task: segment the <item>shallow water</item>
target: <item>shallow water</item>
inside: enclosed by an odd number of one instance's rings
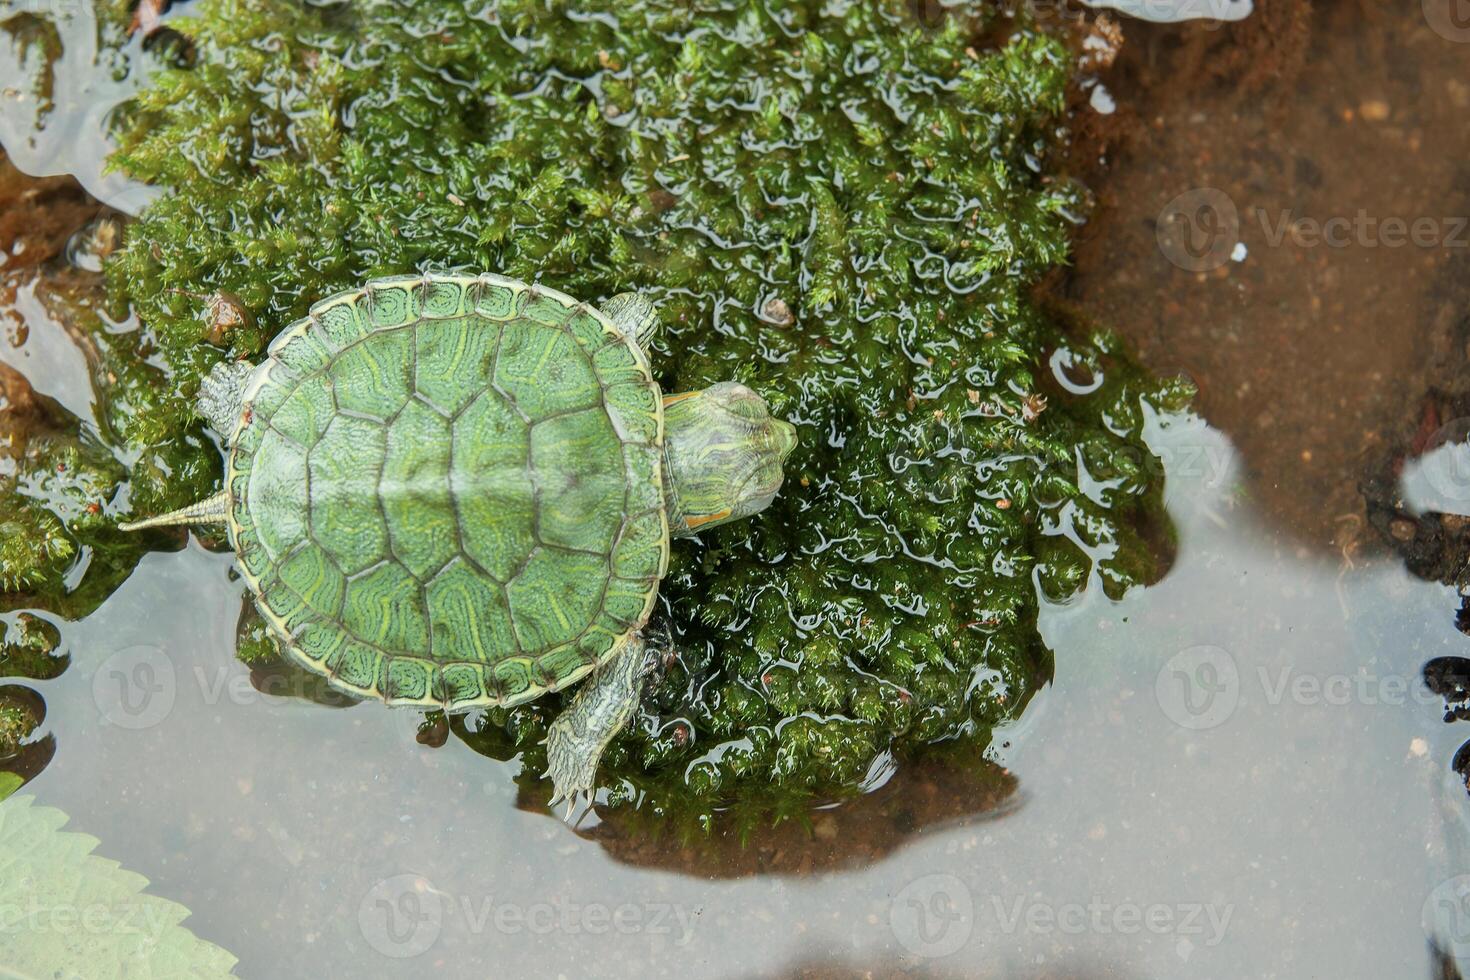
[[[1094,584],[1076,603],[1045,608],[1041,628],[1055,655],[1055,678],[975,773],[906,769],[865,800],[815,817],[811,838],[784,828],[741,849],[727,841],[703,850],[632,835],[609,823],[574,831],[518,797],[514,765],[482,758],[457,738],[436,749],[417,742],[414,715],[365,705],[334,709],[259,690],[233,652],[242,591],[225,557],[199,547],[152,555],[92,616],[60,627],[70,670],[41,683],[55,758],[23,791],[72,815],[69,827],[101,838],[99,852],[150,878],[152,891],[192,908],[189,928],[240,957],[239,976],[597,975],[732,976],[883,974],[898,970],[942,976],[1425,976],[1433,965],[1428,935],[1470,956],[1470,923],[1460,918],[1456,876],[1469,871],[1470,798],[1448,764],[1468,730],[1442,722],[1444,704],[1425,690],[1419,671],[1431,657],[1462,654],[1468,641],[1453,627],[1454,589],[1414,578],[1380,548],[1331,541],[1339,504],[1360,505],[1341,433],[1362,427],[1363,411],[1334,412],[1321,394],[1383,370],[1374,418],[1391,428],[1447,357],[1376,358],[1378,304],[1341,302],[1341,357],[1315,372],[1263,356],[1263,334],[1249,355],[1232,353],[1263,303],[1229,275],[1268,268],[1270,307],[1285,323],[1324,271],[1283,251],[1226,267],[1226,275],[1196,281],[1164,262],[1151,229],[1138,241],[1117,230],[1154,215],[1163,202],[1137,190],[1091,227],[1072,295],[1107,310],[1138,302],[1163,326],[1134,338],[1159,367],[1183,367],[1205,382],[1204,412],[1247,447],[1241,456],[1221,430],[1188,418],[1157,425],[1150,441],[1164,460],[1179,551],[1164,581],[1111,603]],[[0,357],[83,419],[90,415],[87,364],[24,289],[11,308],[31,329],[25,345],[0,347]],[[1267,427],[1249,425],[1243,363],[1269,367],[1272,385],[1309,375]],[[1319,67],[1352,55],[1354,37],[1335,20],[1308,60]],[[1365,59],[1354,87],[1403,82],[1403,69]],[[1320,110],[1347,99],[1320,72],[1303,82]],[[1227,145],[1209,179],[1250,169]],[[1305,450],[1329,461],[1331,477],[1292,466]],[[1118,180],[1148,183],[1154,164],[1121,164]],[[1412,275],[1374,295],[1381,305],[1411,295]],[[1100,301],[1087,285],[1106,268],[1116,287]],[[1103,267],[1100,240],[1111,228],[1119,237]]]
[[[151,556],[93,617],[62,628],[73,668],[39,687],[51,709],[44,728],[57,738],[56,758],[26,789],[72,815],[71,827],[100,837],[99,851],[150,877],[153,890],[193,908],[192,929],[241,957],[240,975],[412,976],[437,963],[449,974],[558,975],[758,975],[892,963],[957,975],[1185,975],[1423,975],[1429,960],[1421,914],[1439,884],[1470,868],[1463,859],[1465,795],[1445,766],[1458,740],[1417,676],[1423,661],[1464,647],[1447,614],[1452,590],[1416,581],[1387,560],[1350,569],[1275,552],[1256,514],[1228,497],[1237,458],[1219,433],[1184,419],[1153,439],[1170,468],[1170,507],[1181,532],[1180,556],[1166,581],[1112,604],[1099,596],[1045,612],[1042,630],[1057,653],[1057,678],[996,752],[1017,783],[999,803],[925,826],[921,773],[908,788],[919,832],[888,857],[840,870],[724,877],[719,855],[686,854],[677,871],[631,864],[544,814],[517,809],[511,766],[481,758],[455,739],[439,750],[417,744],[409,715],[365,705],[335,710],[259,693],[232,654],[240,593],[227,558],[198,548]],[[844,820],[816,835],[813,852],[862,847],[876,827]],[[1196,457],[1222,464],[1197,474],[1184,462]]]

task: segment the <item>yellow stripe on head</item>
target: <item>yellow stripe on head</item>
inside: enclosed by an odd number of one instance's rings
[[[692,530],[709,523],[716,523],[727,519],[732,515],[732,510],[726,509],[719,512],[709,515],[686,517],[685,520],[686,526]]]

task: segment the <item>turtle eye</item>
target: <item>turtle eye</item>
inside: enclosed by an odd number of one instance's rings
[[[736,417],[749,422],[761,422],[767,417],[767,410],[762,397],[746,386],[737,382],[723,382],[711,388],[711,393],[716,395],[719,404]]]

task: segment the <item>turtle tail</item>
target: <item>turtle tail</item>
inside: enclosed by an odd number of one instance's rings
[[[155,517],[135,522],[121,522],[118,526],[122,531],[132,531],[163,526],[176,525],[222,523],[226,521],[229,510],[228,491],[222,491],[212,496],[180,509]]]

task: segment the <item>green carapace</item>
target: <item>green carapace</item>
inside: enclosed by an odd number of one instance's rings
[[[288,656],[345,692],[394,704],[454,711],[519,704],[593,676],[549,730],[547,763],[557,798],[573,803],[593,789],[597,758],[635,711],[644,678],[662,657],[642,635],[667,566],[670,536],[749,516],[768,506],[782,483],[782,463],[797,442],[792,425],[770,418],[763,398],[736,382],[664,397],[651,373],[645,350],[659,319],[642,296],[621,293],[599,309],[549,289],[489,275],[392,277],[323,300],[274,340],[263,363],[218,365],[201,390],[198,410],[228,442],[225,488],[204,502],[124,528],[223,522],[259,610]]]

